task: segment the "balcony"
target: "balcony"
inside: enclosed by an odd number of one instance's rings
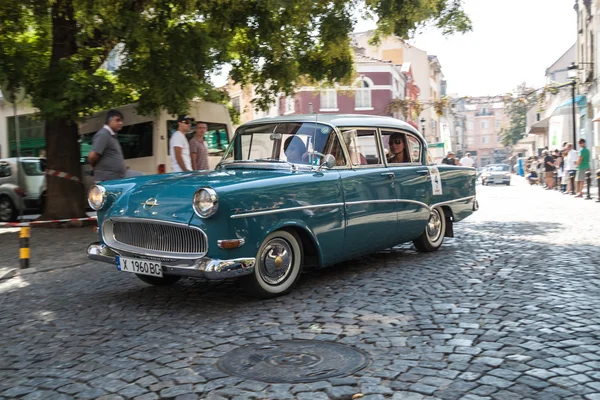
[[[484,109],[482,110],[478,110],[475,114],[476,117],[489,116],[493,116],[494,114],[494,112],[490,110]]]

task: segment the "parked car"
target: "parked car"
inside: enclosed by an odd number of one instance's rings
[[[482,185],[497,184],[501,184],[510,185],[511,179],[511,169],[510,165],[506,164],[492,164],[487,166],[485,171],[481,174]]]
[[[439,249],[446,237],[453,237],[453,225],[472,214],[478,207],[475,191],[476,172],[474,168],[444,165],[436,166],[427,162],[427,144],[417,130],[394,118],[360,115],[294,116],[254,120],[239,127],[230,146],[215,170],[144,176],[112,181],[92,186],[89,193],[89,205],[97,211],[100,241],[88,246],[88,258],[114,264],[119,271],[135,273],[142,281],[155,285],[172,285],[183,276],[213,279],[241,278],[247,289],[256,296],[266,298],[288,293],[298,279],[303,268],[328,266],[403,243],[412,241],[419,251],[430,252]],[[395,150],[404,145],[406,163],[392,164],[387,162],[385,155],[390,153],[390,142]]]
[[[0,159],[0,222],[9,222],[16,221],[20,213],[33,212],[40,212],[43,208],[43,196],[45,177],[45,159],[38,157],[21,157],[17,163],[17,158],[10,158]]]

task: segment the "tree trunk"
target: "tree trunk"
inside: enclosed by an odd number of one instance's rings
[[[64,172],[80,178],[79,182],[69,179],[51,176],[47,176],[47,199],[42,219],[64,219],[85,217],[85,191],[81,180],[80,149],[78,138],[78,128],[75,123],[64,119],[53,121],[47,121],[45,125],[46,135],[46,145],[48,161],[48,169]]]
[[[78,140],[78,125],[66,117],[47,120],[45,124],[45,133],[48,169],[66,173],[79,178],[80,182],[68,179],[52,176],[47,176],[47,199],[42,219],[64,219],[85,217],[85,193],[81,178],[80,155],[80,148]],[[61,71],[61,60],[68,59],[77,53],[76,35],[77,29],[72,0],[58,0],[52,3],[52,53],[47,78],[54,86],[50,92],[52,101],[60,102],[63,100],[62,96],[60,79],[69,79],[69,75]]]

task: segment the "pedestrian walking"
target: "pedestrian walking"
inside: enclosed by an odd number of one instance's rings
[[[474,163],[475,163],[473,159],[471,157],[471,153],[466,153],[465,156],[460,159],[459,164],[459,165],[469,167],[473,167]]]
[[[572,187],[570,176],[575,174],[577,168],[575,164],[578,158],[578,154],[576,150],[573,149],[573,144],[568,143],[566,147],[565,167],[564,168],[565,172],[564,176],[564,180],[563,182],[567,185],[567,189],[565,193],[575,193],[575,189],[576,188]]]
[[[586,172],[590,171],[590,151],[586,147],[586,141],[582,137],[579,141],[580,150],[579,153],[579,157],[576,163],[577,168],[576,179],[577,193],[576,197],[583,197],[583,190]]]
[[[555,159],[552,155],[548,150],[544,150],[543,154],[544,156],[545,177],[546,185],[547,185],[546,190],[550,190],[554,188],[554,178],[555,168]]]
[[[192,170],[190,151],[190,147],[186,135],[190,130],[192,118],[188,115],[179,115],[177,119],[178,129],[171,137],[169,141],[171,163],[173,172],[186,172]]]
[[[93,167],[94,181],[99,182],[124,178],[127,170],[121,146],[116,136],[123,126],[124,118],[120,111],[112,109],[107,112],[104,126],[94,136],[92,140],[92,148],[88,156],[88,163]]]
[[[190,144],[190,148],[192,167],[193,170],[209,170],[208,157],[208,151],[205,139],[205,135],[207,131],[207,124],[201,121],[197,121],[194,130],[195,133],[189,143]]]

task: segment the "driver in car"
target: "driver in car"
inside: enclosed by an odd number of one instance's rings
[[[284,143],[284,152],[288,162],[295,163],[302,163],[306,161],[307,150],[305,144],[300,138],[295,136],[290,136]]]

